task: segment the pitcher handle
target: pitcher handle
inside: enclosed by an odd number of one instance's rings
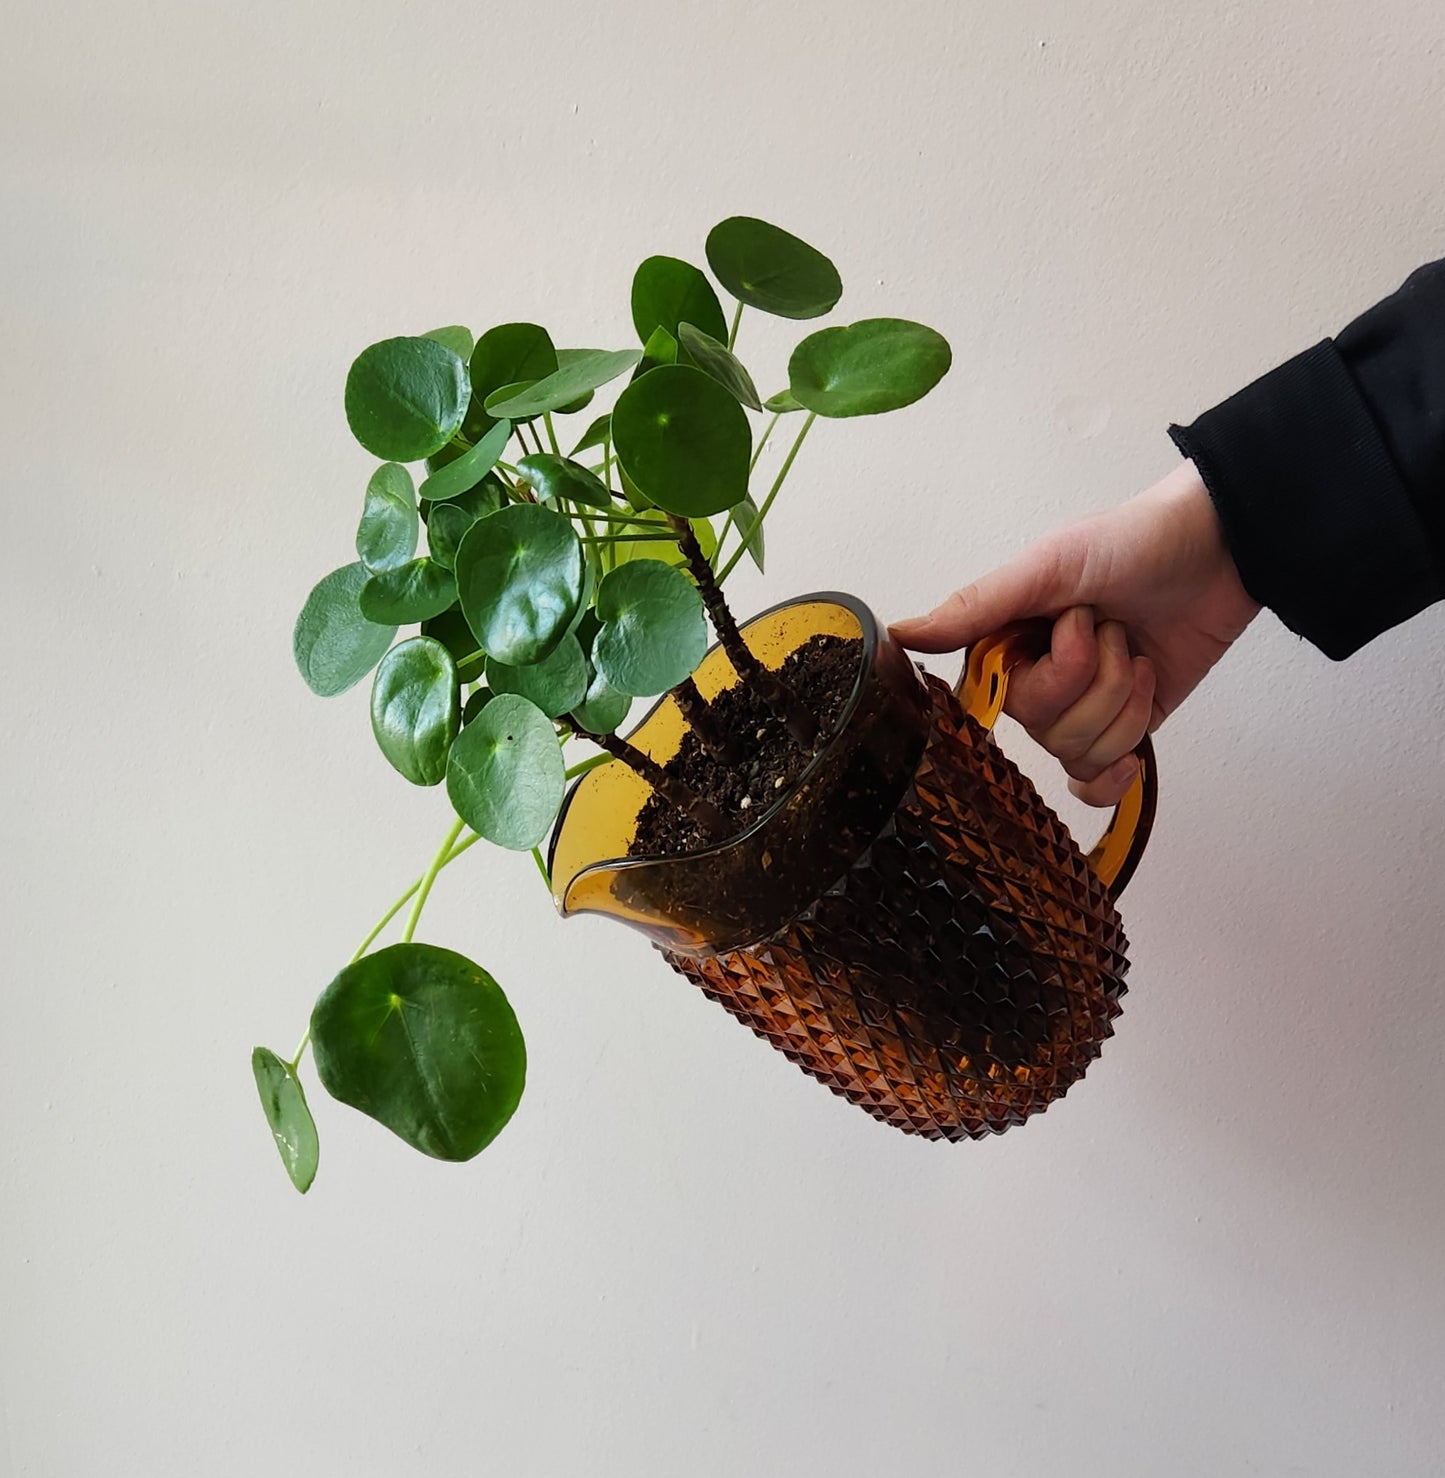
[[[1016,623],[974,644],[968,651],[966,663],[955,690],[966,710],[986,731],[992,729],[1003,707],[1010,671],[1021,662],[1035,660],[1049,652],[1053,623],[1040,619]],[[1109,826],[1087,857],[1088,862],[1114,899],[1118,897],[1134,874],[1151,833],[1157,802],[1157,776],[1151,739],[1146,735],[1134,751],[1140,765],[1135,779],[1114,810]]]

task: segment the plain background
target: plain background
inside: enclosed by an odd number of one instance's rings
[[[1158,739],[1163,798],[1153,850],[1126,900],[1134,984],[1116,1040],[1065,1104],[1003,1139],[952,1148],[906,1140],[831,1097],[668,973],[641,940],[596,919],[559,924],[527,860],[480,848],[440,882],[422,933],[481,959],[509,989],[531,1044],[530,1091],[505,1136],[468,1167],[432,1163],[315,1090],[322,1171],[304,1201],[287,1184],[258,1108],[247,1059],[255,1041],[290,1051],[315,995],[445,831],[445,796],[407,787],[373,751],[364,687],[328,704],[309,695],[290,664],[290,624],[311,582],[345,559],[370,460],[347,437],[340,395],[348,362],[370,340],[447,323],[539,318],[564,342],[627,345],[630,271],[651,251],[699,258],[707,228],[733,212],[771,217],[831,252],[845,276],[844,318],[906,314],[948,334],[956,368],[930,400],[896,417],[816,428],[769,530],[770,574],[736,580],[740,609],[820,586],[852,589],[890,617],[923,607],[1060,519],[1117,501],[1174,465],[1164,430],[1328,333],[1445,249],[1445,15],[1433,0],[1161,5],[1132,0],[935,0],[915,4],[207,3],[19,3],[0,59],[0,407],[4,488],[3,1024],[0,1042],[0,1469],[13,1474],[628,1475],[1423,1475],[1438,1472],[1445,1433],[1445,1171],[1441,610],[1334,666],[1265,617]],[[739,342],[773,390],[795,330],[748,316]]]

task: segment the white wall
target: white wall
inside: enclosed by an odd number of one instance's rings
[[[957,368],[931,400],[896,419],[817,428],[771,534],[770,579],[739,579],[740,605],[836,584],[896,615],[920,606],[1059,519],[1124,497],[1174,463],[1164,430],[1340,324],[1445,247],[1445,13],[1431,0],[1163,4],[1129,0],[565,4],[18,1],[0,60],[0,399],[4,476],[4,1007],[0,1038],[0,1469],[19,1475],[312,1473],[610,1475],[1422,1475],[1440,1472],[1445,1171],[1441,610],[1335,667],[1266,619],[1158,739],[1164,794],[1153,851],[1126,901],[1136,960],[1122,1031],[1085,1083],[1042,1121],[978,1147],[909,1142],[830,1097],[670,975],[640,941],[596,920],[560,925],[526,860],[478,850],[441,881],[423,933],[481,958],[508,987],[531,1041],[531,1087],[512,1128],[469,1167],[432,1164],[318,1092],[323,1168],[304,1202],[288,1188],[258,1110],[246,1059],[254,1042],[290,1047],[316,994],[445,828],[445,796],[411,791],[373,752],[362,689],[329,705],[309,696],[290,665],[289,626],[309,583],[343,559],[367,466],[340,414],[345,366],[370,339],[444,323],[536,316],[572,341],[626,344],[629,272],[651,250],[697,257],[708,226],[734,211],[774,218],[832,252],[844,272],[848,314],[907,313],[951,336]],[[781,362],[790,334],[751,318],[741,342]]]

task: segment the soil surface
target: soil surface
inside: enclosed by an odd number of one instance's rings
[[[813,748],[804,750],[754,689],[741,683],[720,693],[709,705],[709,732],[721,740],[728,759],[706,745],[696,730],[687,731],[677,754],[663,767],[669,776],[695,794],[713,802],[741,833],[766,811],[833,735],[856,680],[863,645],[859,640],[819,634],[789,655],[778,675],[819,721],[819,739]],[[704,835],[691,815],[654,794],[642,809],[629,855],[668,856],[691,851],[726,838]]]

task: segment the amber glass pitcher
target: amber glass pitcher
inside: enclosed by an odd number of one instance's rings
[[[671,965],[813,1076],[875,1117],[906,1132],[954,1140],[1003,1131],[1059,1098],[1099,1053],[1125,992],[1126,942],[1114,902],[1138,863],[1152,823],[1157,788],[1148,740],[1139,750],[1140,773],[1097,847],[1088,856],[991,737],[1012,665],[1047,648],[1048,623],[1017,626],[972,649],[957,691],[919,670],[860,601],[829,592],[779,605],[743,627],[748,646],[773,669],[818,633],[859,640],[859,669],[837,730],[798,777],[746,830],[721,843],[673,858],[627,856],[650,786],[622,763],[607,764],[580,778],[567,798],[552,841],[551,877],[561,913],[605,913],[649,935]],[[675,701],[664,696],[629,738],[660,764],[674,755],[687,725]],[[714,647],[696,672],[697,686],[708,699],[740,680],[721,647]]]

